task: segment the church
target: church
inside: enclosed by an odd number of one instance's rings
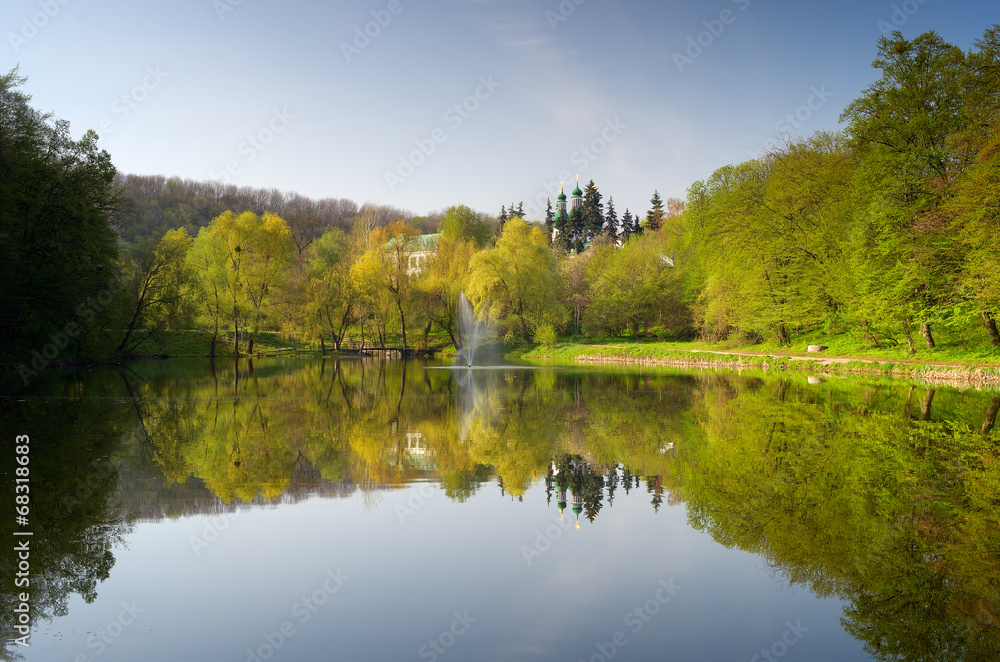
[[[569,217],[569,212],[567,209],[567,197],[563,189],[564,182],[560,182],[560,190],[557,199],[557,209],[554,218],[554,222],[555,228],[564,227]],[[572,192],[572,209],[582,208],[583,204],[583,193],[579,186],[579,173],[576,177],[576,187]],[[558,234],[558,229],[553,229],[553,241]]]

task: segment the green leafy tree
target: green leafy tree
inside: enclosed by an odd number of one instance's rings
[[[422,308],[431,322],[447,334],[456,350],[460,349],[461,345],[456,336],[456,324],[459,296],[463,292],[471,258],[474,253],[473,245],[464,241],[453,239],[446,235],[439,241],[437,251],[416,283],[416,292]]]
[[[675,331],[688,324],[686,312],[681,301],[681,273],[664,259],[665,241],[657,234],[649,233],[628,241],[620,250],[608,245],[599,247],[586,267],[590,302],[586,315],[586,328],[592,333],[617,335],[625,331],[636,337],[645,329],[658,325]]]
[[[538,326],[546,323],[561,324],[565,311],[556,303],[558,283],[555,261],[551,253],[543,229],[530,226],[521,219],[511,219],[507,224],[495,247],[477,253],[470,261],[467,293],[478,314],[495,325],[505,339],[522,338],[526,343],[531,341]]]
[[[125,329],[111,354],[117,356],[130,354],[157,331],[184,326],[191,321],[192,302],[190,297],[194,276],[185,259],[193,241],[184,228],[167,232],[155,248],[139,247],[125,251],[120,260],[120,282],[117,295],[117,315],[110,320],[112,327]]]
[[[477,212],[464,205],[449,207],[442,216],[438,231],[447,237],[453,240],[469,242],[479,249],[487,248],[492,242],[495,234],[494,224],[488,216]]]
[[[26,79],[15,70],[0,76],[0,269],[0,278],[8,285],[0,290],[0,361],[31,360],[31,352],[50,342],[49,335],[62,333],[71,322],[78,333],[63,343],[71,351],[85,351],[85,329],[94,318],[93,310],[102,313],[104,304],[86,305],[89,300],[102,299],[113,290],[118,242],[109,220],[121,204],[112,185],[115,169],[107,152],[97,148],[97,134],[91,131],[75,142],[70,136],[69,123],[31,108],[31,97],[20,90]]]
[[[928,348],[935,347],[930,324],[938,309],[955,302],[953,284],[962,265],[961,247],[952,234],[947,217],[941,213],[941,206],[951,194],[951,182],[969,165],[970,155],[957,148],[955,138],[967,124],[962,99],[966,68],[965,54],[932,31],[907,41],[899,31],[878,41],[878,56],[872,65],[881,71],[881,77],[845,109],[840,120],[847,122],[847,132],[862,161],[858,171],[859,239],[856,244],[859,274],[877,274],[863,286],[862,308],[873,310],[894,307],[904,335],[909,336],[909,326],[919,323]],[[876,324],[873,317],[863,323]]]
[[[301,313],[305,320],[307,328],[318,336],[325,354],[325,334],[329,332],[337,352],[341,351],[343,342],[350,327],[357,319],[359,294],[350,277],[351,253],[349,241],[342,230],[336,228],[325,233],[308,248],[309,257],[306,262],[307,288],[304,309]]]
[[[256,337],[273,313],[274,291],[281,287],[292,265],[296,250],[287,224],[275,214],[265,213],[262,218],[251,212],[236,214],[225,212],[200,231],[192,246],[189,259],[191,268],[198,274],[202,315],[212,324],[213,349],[222,321],[227,319],[234,331],[234,353],[238,354],[241,331],[246,330],[247,354],[252,353]]]

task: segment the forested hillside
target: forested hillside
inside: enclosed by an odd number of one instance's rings
[[[122,239],[126,244],[139,244],[149,240],[159,241],[168,230],[184,228],[193,236],[226,210],[239,214],[247,210],[259,215],[269,211],[283,217],[291,229],[296,246],[300,251],[327,229],[338,228],[348,231],[360,209],[354,201],[348,199],[326,198],[318,201],[296,193],[287,193],[274,189],[243,187],[211,181],[184,180],[156,175],[118,174],[114,177],[114,184],[128,204],[112,220]],[[366,210],[376,213],[382,225],[396,219],[411,220],[413,213],[383,205],[366,205]],[[436,231],[436,226],[428,231]]]

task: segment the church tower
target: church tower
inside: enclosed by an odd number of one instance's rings
[[[579,186],[579,179],[580,175],[578,173],[576,176],[576,188],[572,192],[572,208],[583,208],[583,193]]]

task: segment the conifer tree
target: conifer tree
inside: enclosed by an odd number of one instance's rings
[[[585,242],[601,234],[605,221],[602,200],[602,195],[599,191],[594,181],[590,180],[585,190],[583,202],[583,215],[584,219],[582,235]]]
[[[623,242],[628,240],[635,232],[633,224],[634,222],[633,217],[629,209],[627,209],[622,219],[622,228],[621,237]]]
[[[585,237],[586,231],[585,216],[581,207],[574,207],[569,216],[567,231],[567,243],[571,249],[575,250],[578,254],[583,252],[586,241]]]
[[[652,209],[647,213],[646,222],[647,229],[654,231],[662,227],[664,216],[664,204],[657,190],[651,200]]]
[[[554,230],[554,221],[555,217],[551,203],[551,199],[547,197],[547,203],[545,215],[545,225],[548,231],[550,239],[551,239],[553,228]]]
[[[616,240],[619,235],[618,220],[613,201],[613,197],[611,197],[608,202],[607,211],[605,215],[606,227],[606,233],[612,240]]]

